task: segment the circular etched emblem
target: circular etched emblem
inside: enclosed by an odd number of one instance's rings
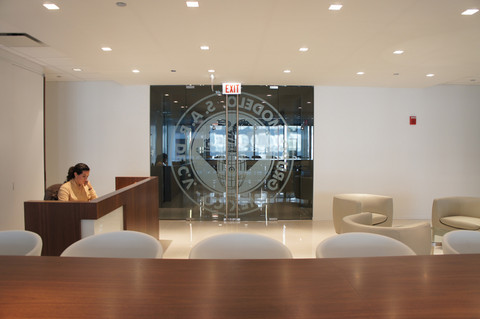
[[[175,128],[175,154],[178,164],[172,167],[174,177],[186,196],[205,210],[218,215],[225,215],[226,210],[233,213],[238,208],[239,215],[244,215],[258,210],[265,204],[272,202],[273,198],[283,189],[290,176],[292,169],[292,162],[288,158],[286,145],[288,129],[285,120],[271,104],[253,94],[244,93],[238,96],[219,96],[215,94],[209,95],[190,106],[180,119]]]

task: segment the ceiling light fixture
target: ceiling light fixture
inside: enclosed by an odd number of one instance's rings
[[[59,8],[56,4],[50,3],[44,3],[43,6],[49,10],[59,10]]]
[[[101,50],[107,52],[112,51],[112,48],[108,47],[102,47]]]
[[[282,72],[286,73],[291,73],[291,70],[287,69]]]
[[[307,52],[309,50],[308,47],[302,47],[298,50],[301,52]]]
[[[425,75],[428,77],[433,77],[436,75],[432,73]]]
[[[473,9],[468,9],[463,12],[462,11],[462,15],[472,15],[478,12],[480,10],[476,8],[471,8]]]
[[[116,2],[116,5],[119,7],[125,7],[128,5],[124,2]]]
[[[216,71],[213,69],[208,70],[209,73],[213,73]]]
[[[363,75],[366,73],[362,71],[360,71],[355,74],[359,75]]]
[[[187,8],[188,7],[199,7],[199,2],[197,1],[186,1]]]
[[[338,11],[342,9],[343,5],[339,4],[332,4],[331,6],[330,4],[329,10],[334,11]]]
[[[80,68],[73,68],[72,70],[76,72],[80,72],[83,70]]]
[[[392,53],[398,55],[405,53],[404,52],[403,50],[402,50],[397,50]]]
[[[133,69],[132,72],[135,73],[140,73],[140,70],[136,69]]]
[[[203,45],[199,48],[202,50],[209,50],[210,49],[208,45]]]

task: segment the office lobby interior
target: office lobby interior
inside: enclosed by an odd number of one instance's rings
[[[52,0],[0,0],[0,105],[1,155],[0,231],[23,230],[36,223],[44,239],[44,255],[35,259],[5,259],[5,276],[0,279],[14,288],[23,271],[35,268],[25,289],[33,292],[40,282],[59,288],[47,269],[67,269],[62,280],[79,288],[79,297],[94,292],[95,302],[85,297],[77,306],[68,301],[72,292],[50,303],[48,292],[22,316],[28,317],[38,310],[47,318],[53,305],[65,316],[69,309],[91,317],[95,315],[79,309],[85,300],[101,311],[97,318],[124,317],[155,317],[135,294],[149,301],[152,311],[164,311],[171,319],[182,313],[184,317],[213,318],[233,312],[239,318],[247,314],[227,299],[228,290],[218,278],[226,279],[234,268],[244,275],[235,284],[246,285],[231,294],[252,302],[243,292],[258,297],[250,317],[269,318],[263,311],[309,319],[320,304],[337,317],[383,317],[387,314],[418,318],[423,314],[455,317],[463,306],[467,316],[480,309],[470,299],[480,295],[476,279],[470,275],[479,262],[478,256],[463,256],[459,264],[442,249],[443,234],[452,229],[475,229],[479,216],[455,221],[440,232],[435,201],[447,198],[480,199],[480,43],[480,3],[476,0],[393,0],[337,1],[315,0],[286,1],[176,0]],[[428,224],[430,252],[420,256],[411,264],[401,257],[379,259],[379,263],[357,259],[327,261],[317,257],[319,244],[340,234],[347,221],[335,214],[337,197],[370,193],[391,199],[390,213],[378,226],[395,229]],[[116,228],[154,234],[162,246],[162,257],[154,261],[120,261],[115,272],[111,261],[64,258],[54,262],[71,238],[87,237],[90,233],[77,228],[81,215],[97,218],[115,209]],[[271,259],[263,264],[188,260],[192,250],[203,239],[229,233],[257,234],[273,239],[289,248],[293,261],[280,261],[277,268]],[[44,199],[46,187],[64,183],[70,166],[84,162],[90,167],[89,179],[99,197],[93,204],[50,203]],[[45,227],[35,213],[45,216],[51,207],[58,215],[62,204],[73,217],[58,216],[66,226],[58,241],[44,234],[60,234],[63,226]],[[149,292],[162,289],[160,281],[147,282],[147,276],[160,276],[174,292],[156,305]],[[245,275],[257,267],[279,289],[251,291],[259,279]],[[16,310],[19,303],[0,287],[0,317]],[[89,276],[84,267],[100,269],[95,278],[110,288],[108,296],[85,283]],[[157,183],[149,195],[122,196],[124,191],[143,186],[146,181]],[[461,283],[454,289],[473,291],[463,300],[446,294],[454,279]],[[132,211],[131,204],[155,209],[154,222]],[[163,272],[188,273],[179,286]],[[204,276],[200,282],[211,284],[206,293],[195,280],[195,269]],[[376,286],[373,273],[373,268],[390,286]],[[362,217],[380,218],[375,210],[362,210]],[[338,300],[354,300],[350,305],[329,303],[333,295]],[[124,189],[118,187],[118,178],[132,179]],[[317,306],[313,301],[317,287],[323,299]],[[94,224],[92,233],[102,233],[104,225]],[[271,298],[281,300],[284,308],[269,304]],[[374,297],[381,299],[381,308],[372,307]],[[166,300],[177,299],[170,313]],[[441,289],[443,294],[436,301],[433,292]],[[331,291],[329,277],[339,289]],[[312,275],[319,264],[325,271]],[[294,277],[302,277],[296,291]],[[313,277],[309,286],[302,274]],[[382,270],[393,267],[395,276]],[[291,302],[294,290],[301,297]],[[131,305],[124,297],[133,296]],[[127,282],[114,281],[123,276]]]

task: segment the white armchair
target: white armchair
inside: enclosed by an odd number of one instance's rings
[[[42,238],[36,233],[30,231],[22,230],[7,230],[5,231],[0,231],[0,255],[30,256],[40,256],[42,251],[43,243]]]
[[[342,219],[347,216],[364,212],[368,212],[372,213],[372,221],[373,225],[391,226],[393,219],[393,198],[386,196],[370,194],[339,194],[334,196],[333,201],[333,221],[336,233],[341,233]]]
[[[272,238],[261,235],[249,233],[225,233],[223,234],[215,235],[202,240],[193,247],[189,255],[189,259],[291,259],[292,255],[289,249],[282,243]]]
[[[124,230],[122,231],[117,231],[97,234],[86,237],[72,244],[63,251],[61,257],[92,257],[115,258],[162,258],[163,254],[163,248],[158,240],[152,236],[141,232]]]
[[[434,199],[432,209],[432,219],[433,235],[443,236],[447,232],[454,230],[469,230],[480,231],[480,198],[474,197],[446,197]]]
[[[443,254],[480,254],[480,232],[475,231],[463,230],[455,230],[448,233],[444,235],[442,239],[443,245]]]
[[[316,258],[333,258],[356,257],[368,257],[391,256],[402,256],[415,255],[415,252],[405,244],[399,241],[383,235],[360,232],[354,233],[347,233],[335,235],[326,239],[319,243],[316,249]]]
[[[421,222],[403,226],[392,227],[372,226],[372,213],[361,213],[344,217],[342,223],[342,233],[357,232],[362,232],[378,234],[393,238],[403,243],[409,247],[418,255],[430,255],[432,251],[431,234],[431,227],[429,222]]]

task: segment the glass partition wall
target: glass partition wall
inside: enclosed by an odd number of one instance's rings
[[[241,95],[221,95],[221,86],[151,86],[150,138],[151,152],[151,176],[159,176],[159,219],[229,220],[312,219],[313,174],[313,87],[299,86],[243,86]]]

